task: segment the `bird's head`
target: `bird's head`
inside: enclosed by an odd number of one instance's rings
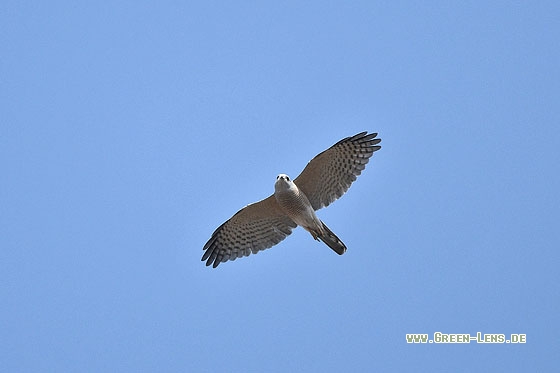
[[[285,174],[279,174],[276,179],[275,186],[275,190],[277,191],[289,189],[293,183],[293,182],[289,176]]]

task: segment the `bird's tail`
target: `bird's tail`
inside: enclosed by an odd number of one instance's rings
[[[317,237],[339,255],[344,254],[347,249],[345,245],[327,226],[321,221],[323,228],[324,233]]]

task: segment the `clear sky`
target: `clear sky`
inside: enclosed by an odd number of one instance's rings
[[[418,369],[422,371],[547,371],[560,364],[559,269],[560,30],[558,2],[416,1],[308,2],[129,1],[111,2],[3,0],[0,7],[0,370],[8,372],[142,372],[228,371],[239,372],[362,372]],[[277,247],[211,269],[201,262],[202,248],[214,229],[247,204],[271,195],[277,173],[296,176],[311,158],[339,140],[362,131],[378,132],[383,146],[345,196],[318,214],[349,248],[341,257],[299,228]],[[470,333],[526,334],[527,344],[406,344],[406,333]]]

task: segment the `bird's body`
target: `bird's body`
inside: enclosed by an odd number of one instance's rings
[[[275,191],[274,195],[276,200],[283,211],[298,225],[303,227],[307,230],[317,230],[321,221],[317,217],[313,208],[307,197],[294,183],[287,175],[282,174],[277,177],[275,185]]]
[[[299,176],[294,181],[287,175],[281,174],[277,177],[274,194],[265,199],[247,206],[239,211],[231,218],[215,230],[210,239],[205,245],[202,260],[215,268],[222,262],[249,255],[268,248],[278,243],[290,234],[293,228],[301,226],[311,234],[314,239],[322,241],[341,256],[346,250],[346,246],[317,216],[315,211],[327,206],[346,192],[352,183],[365,167],[373,153],[381,148],[377,144],[382,140],[375,138],[377,134],[362,133],[343,139],[311,160]]]
[[[307,197],[288,176],[284,174],[279,174],[275,186],[275,198],[281,208],[297,225],[302,227],[310,233],[315,240],[321,240],[341,256],[346,250],[346,246],[326,226],[317,216]]]

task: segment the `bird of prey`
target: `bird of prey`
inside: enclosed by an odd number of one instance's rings
[[[381,148],[378,144],[382,139],[376,138],[377,133],[362,132],[353,136],[345,138],[335,144],[312,159],[297,178],[292,180],[287,174],[279,174],[276,179],[274,194],[258,202],[247,205],[216,229],[209,240],[204,246],[202,260],[216,268],[220,263],[259,252],[275,245],[291,234],[292,229],[301,226],[310,233],[315,240],[320,240],[341,256],[347,249],[343,242],[318,218],[315,211],[327,206],[343,195],[365,167],[373,153]]]

